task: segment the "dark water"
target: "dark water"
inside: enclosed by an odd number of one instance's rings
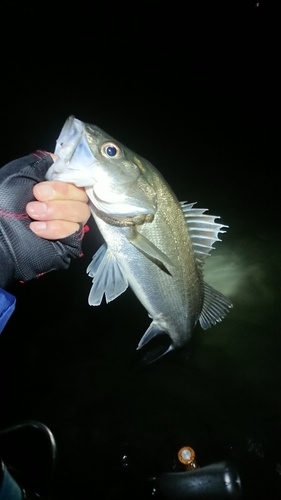
[[[180,200],[197,201],[199,206],[209,207],[211,214],[218,214],[229,228],[206,265],[205,279],[232,299],[234,308],[222,323],[207,331],[198,328],[190,345],[181,352],[174,353],[147,367],[142,365],[134,349],[149,323],[145,310],[129,290],[109,305],[91,309],[86,303],[91,282],[84,271],[102,240],[93,224],[84,241],[84,258],[74,262],[68,272],[51,274],[31,283],[15,286],[17,309],[0,340],[0,368],[2,384],[0,424],[4,425],[28,419],[43,421],[53,432],[58,444],[58,466],[53,498],[147,498],[144,484],[148,476],[173,469],[176,452],[184,445],[193,446],[200,466],[227,459],[235,463],[241,476],[245,498],[276,500],[281,497],[281,445],[280,292],[279,151],[280,135],[278,85],[275,56],[277,37],[274,21],[275,13],[263,10],[261,16],[255,11],[252,3],[252,10],[223,11],[222,24],[219,10],[197,13],[196,24],[204,40],[203,48],[198,45],[200,37],[183,30],[181,39],[158,47],[154,39],[131,57],[98,55],[98,42],[93,43],[93,66],[73,67],[73,53],[65,55],[54,66],[56,74],[50,74],[50,62],[28,71],[24,66],[20,75],[32,74],[33,92],[25,79],[20,79],[19,90],[15,95],[7,84],[8,103],[4,105],[3,136],[6,146],[2,163],[40,147],[52,150],[59,131],[69,114],[96,124],[152,162],[164,175]],[[128,471],[121,460],[124,455],[128,456]],[[15,69],[8,72],[8,80],[17,75]]]

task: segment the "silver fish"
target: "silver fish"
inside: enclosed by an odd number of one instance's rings
[[[195,203],[179,202],[169,186],[160,173],[153,165],[124,146],[94,125],[86,124],[71,116],[66,122],[57,141],[55,153],[58,157],[47,173],[47,179],[68,182],[84,187],[89,198],[93,217],[105,241],[93,257],[87,271],[93,281],[88,304],[98,306],[105,295],[106,303],[114,300],[130,286],[153,320],[138,344],[139,349],[157,335],[165,333],[170,336],[171,344],[164,354],[187,343],[191,337],[198,320],[203,330],[223,320],[232,305],[230,300],[203,281],[203,264],[219,234],[226,226],[214,222],[218,217],[205,214],[206,209],[193,208]]]

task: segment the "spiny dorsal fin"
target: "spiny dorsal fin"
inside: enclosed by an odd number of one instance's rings
[[[227,232],[221,229],[229,226],[217,223],[214,221],[220,217],[204,214],[209,209],[202,209],[192,208],[196,203],[179,202],[182,209],[188,228],[192,241],[195,255],[197,260],[200,265],[204,264],[205,259],[209,254],[213,248],[213,244],[217,241],[221,241],[218,237],[218,233],[223,233]]]

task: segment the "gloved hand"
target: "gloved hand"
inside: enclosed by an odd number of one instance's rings
[[[11,162],[0,170],[0,287],[4,287],[12,279],[27,281],[44,273],[54,270],[68,268],[72,257],[78,257],[81,253],[81,244],[84,233],[82,223],[77,232],[65,238],[58,240],[49,240],[38,237],[29,227],[32,220],[27,214],[26,209],[27,203],[34,200],[33,191],[34,185],[45,180],[45,174],[53,162],[50,155],[40,152],[35,153]]]

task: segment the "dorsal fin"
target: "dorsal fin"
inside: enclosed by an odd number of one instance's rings
[[[223,233],[227,232],[221,229],[229,227],[228,226],[214,222],[217,219],[221,217],[204,214],[209,209],[192,208],[196,203],[179,202],[182,209],[188,228],[192,241],[195,255],[198,262],[201,266],[204,264],[205,259],[209,254],[213,248],[213,244],[217,241],[221,241],[218,237],[218,233]]]

